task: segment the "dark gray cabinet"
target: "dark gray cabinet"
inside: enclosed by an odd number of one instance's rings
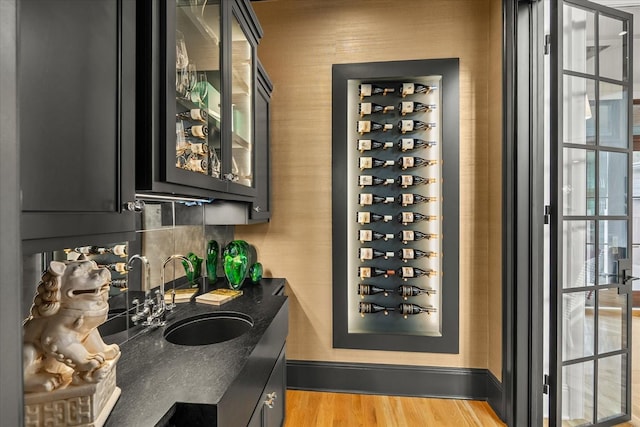
[[[157,193],[212,199],[230,200],[253,203],[264,174],[259,165],[262,147],[257,127],[264,127],[256,112],[264,102],[258,69],[256,48],[263,32],[248,0],[210,1],[197,7],[191,2],[179,0],[149,0],[138,2],[139,27],[138,32],[139,70],[137,106],[138,118],[136,156],[136,192],[141,193]],[[207,132],[194,134],[196,126],[206,126]],[[189,115],[195,110],[205,113],[206,118]]]
[[[134,0],[56,0],[24,0],[20,2],[19,26],[18,83],[22,216],[21,232],[24,252],[48,250],[79,241],[80,236],[94,236],[96,240],[115,241],[124,240],[135,230],[134,213],[126,211],[123,206],[134,198],[135,80],[135,36],[136,12]]]
[[[279,427],[283,425],[285,416],[286,370],[285,348],[280,354],[271,374],[256,408],[250,421],[247,427]]]
[[[250,206],[249,217],[252,222],[269,221],[271,214],[271,169],[270,146],[270,102],[273,86],[266,72],[258,60],[257,89],[257,94],[255,102],[255,168],[256,194]]]

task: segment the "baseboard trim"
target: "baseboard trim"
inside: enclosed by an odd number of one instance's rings
[[[427,367],[399,365],[348,363],[287,360],[287,388],[301,390],[406,396],[485,400],[490,404],[499,417],[503,419],[502,400],[502,385],[488,369]]]
[[[503,394],[503,385],[495,376],[490,370],[486,370],[487,390],[487,401],[499,418],[504,421],[505,419],[505,412]]]

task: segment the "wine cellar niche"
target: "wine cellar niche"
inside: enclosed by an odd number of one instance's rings
[[[375,63],[333,65],[333,249],[334,347],[448,353],[458,353],[458,227],[459,65],[458,58]]]

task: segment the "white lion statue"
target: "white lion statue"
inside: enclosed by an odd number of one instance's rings
[[[98,382],[108,374],[112,365],[106,362],[117,358],[121,352],[118,346],[105,344],[96,328],[106,321],[109,307],[107,302],[110,279],[110,272],[104,268],[99,268],[94,261],[84,259],[64,262],[52,261],[39,284],[29,316],[23,323],[23,341],[24,391],[28,393],[50,391],[72,384],[93,383]]]

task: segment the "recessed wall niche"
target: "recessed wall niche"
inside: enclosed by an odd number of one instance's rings
[[[333,66],[333,289],[333,347],[447,353],[458,353],[459,307],[458,303],[459,169],[459,60],[445,59],[347,64]]]

